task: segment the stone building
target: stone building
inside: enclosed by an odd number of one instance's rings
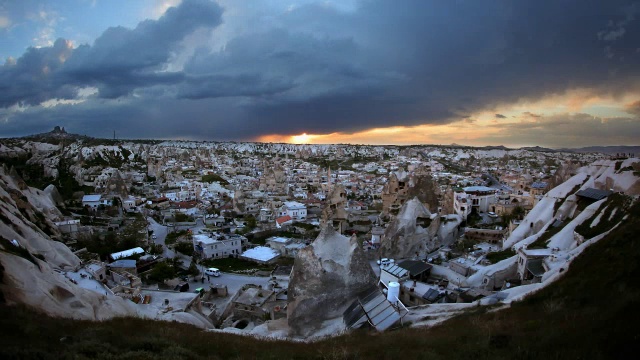
[[[396,215],[405,202],[414,197],[416,197],[425,204],[430,211],[436,211],[440,204],[440,192],[439,188],[432,178],[429,172],[426,169],[420,168],[413,172],[409,173],[401,169],[396,172],[391,173],[389,180],[385,185],[382,192],[383,208],[383,215]]]
[[[276,194],[284,194],[288,193],[288,184],[286,174],[283,168],[276,162],[272,167],[268,166],[264,166],[265,170],[260,180],[259,185],[259,190],[269,193]]]
[[[330,225],[339,233],[344,233],[348,224],[348,214],[346,208],[345,210],[347,204],[346,191],[343,185],[339,184],[332,187],[326,202],[326,205],[322,212],[322,222]]]

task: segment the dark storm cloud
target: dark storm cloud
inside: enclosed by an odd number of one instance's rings
[[[348,95],[353,93],[366,92],[389,85],[397,75],[375,71],[362,62],[363,51],[352,39],[346,38],[320,39],[308,34],[294,34],[284,29],[276,29],[263,33],[239,37],[230,41],[222,51],[213,53],[197,52],[184,67],[184,72],[196,78],[191,84],[185,84],[188,91],[193,91],[190,86],[204,81],[207,87],[199,86],[197,93],[204,95],[210,92],[210,97],[235,96],[239,93],[245,93],[253,84],[257,88],[249,94],[256,96],[282,93],[281,97],[271,98],[270,104],[303,101],[328,95]],[[205,74],[214,74],[209,76],[201,77]]]
[[[575,88],[588,87],[600,92],[614,95],[640,88],[636,79],[640,69],[635,63],[640,59],[640,55],[636,50],[640,32],[637,21],[625,20],[634,8],[621,2],[615,4],[592,1],[577,5],[566,2],[474,2],[464,3],[415,1],[411,2],[366,2],[350,19],[351,28],[343,28],[343,22],[337,21],[337,33],[326,32],[335,37],[346,36],[353,39],[354,53],[349,56],[349,63],[362,63],[364,70],[374,69],[377,74],[394,74],[380,86],[354,91],[342,96],[320,94],[303,99],[290,99],[283,95],[269,102],[258,102],[247,106],[248,116],[273,125],[281,131],[297,132],[301,130],[328,132],[337,130],[355,131],[374,126],[408,125],[449,122],[475,111],[493,108],[525,99],[534,100]],[[623,20],[626,33],[612,40],[604,41],[598,38],[598,31],[606,30],[609,21]],[[616,54],[612,60],[605,55],[606,47]],[[262,131],[258,123],[255,131]],[[314,87],[310,81],[305,87]]]
[[[182,3],[179,7],[169,9],[160,19],[143,21],[134,29],[119,27],[108,28],[92,45],[82,45],[73,50],[68,41],[60,39],[50,48],[31,48],[13,65],[5,65],[0,70],[0,88],[6,95],[0,101],[0,106],[6,107],[18,103],[33,105],[52,98],[67,99],[75,97],[77,88],[86,87],[98,87],[100,96],[106,98],[116,98],[131,93],[134,89],[160,85],[175,84],[183,81],[184,75],[180,73],[159,72],[167,62],[176,44],[196,29],[203,26],[217,26],[221,20],[222,9],[214,3],[198,0],[190,0]]]
[[[228,43],[197,49],[178,72],[162,72],[179,42],[200,26],[216,28],[221,22],[221,9],[213,3],[187,1],[158,20],[142,22],[136,29],[113,28],[108,30],[91,46],[81,46],[73,52],[66,63],[56,63],[55,53],[61,48],[31,49],[14,65],[0,69],[0,87],[11,95],[2,98],[0,105],[5,107],[20,102],[35,104],[47,98],[71,98],[75,96],[75,87],[98,86],[100,97],[129,99],[126,106],[92,106],[88,104],[60,107],[41,113],[51,117],[57,112],[69,117],[75,108],[87,118],[129,118],[154,122],[154,131],[170,133],[178,110],[187,111],[194,136],[246,138],[267,133],[355,131],[376,126],[410,125],[456,121],[476,111],[497,109],[501,105],[524,100],[534,100],[578,88],[589,88],[597,93],[617,96],[629,91],[638,91],[640,27],[637,19],[639,6],[627,1],[602,2],[598,1],[465,2],[409,0],[405,1],[363,1],[354,12],[341,12],[321,4],[299,6],[285,13],[273,13],[273,28],[232,34]],[[39,65],[46,57],[55,76],[38,77],[38,66],[27,65],[27,57],[35,57]],[[38,115],[33,111],[14,115],[15,122],[28,114],[35,124]],[[135,106],[153,107],[157,112],[152,113]],[[141,124],[131,132],[145,131]],[[131,100],[132,91],[142,99]]]
[[[70,44],[62,39],[58,39],[52,47],[38,48],[29,48],[24,55],[14,62],[7,62],[0,70],[0,107],[7,107],[19,103],[30,105],[35,105],[52,98],[70,99],[76,96],[76,88],[68,84],[57,83],[51,79],[61,68],[65,59],[69,57],[73,51]]]
[[[120,27],[110,28],[98,38],[92,46],[86,45],[79,47],[65,66],[65,75],[75,84],[97,86],[100,90],[100,95],[109,98],[116,98],[127,94],[137,88],[157,85],[177,84],[183,80],[183,74],[160,72],[167,62],[176,44],[193,31],[202,26],[214,27],[220,24],[222,9],[213,2],[188,0],[178,7],[169,9],[160,19],[143,21],[133,30]]]

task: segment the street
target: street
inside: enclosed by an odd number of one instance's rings
[[[237,292],[243,285],[248,284],[262,285],[265,289],[268,285],[269,277],[262,277],[234,274],[221,272],[221,277],[215,277],[211,276],[209,281],[205,275],[204,283],[201,281],[202,275],[199,276],[194,279],[190,277],[188,282],[190,286],[191,291],[200,287],[217,284],[226,285],[230,294]],[[163,245],[163,257],[167,259],[171,259],[177,256],[182,260],[182,267],[185,269],[190,266],[191,258],[182,254],[176,253],[165,246],[165,239],[169,231],[173,231],[173,229],[158,223],[152,217],[148,217],[149,224],[149,228],[157,238],[151,240],[156,244]],[[197,226],[190,229],[195,233],[204,226]],[[203,275],[205,269],[202,265],[198,265],[199,270]]]
[[[209,285],[214,285],[218,284],[222,285],[226,285],[230,296],[237,292],[243,285],[250,284],[261,285],[264,289],[268,288],[268,284],[270,279],[269,277],[262,277],[243,275],[228,273],[221,273],[222,276],[216,277],[211,276],[209,281],[205,274],[204,282],[201,281],[202,275],[197,276],[194,281],[190,276],[189,280],[190,292],[197,288],[202,287],[208,288]]]
[[[162,256],[167,259],[171,259],[175,256],[175,252],[167,248],[165,244],[165,239],[168,233],[169,228],[156,222],[152,217],[147,217],[149,224],[149,230],[153,230],[152,238],[153,243],[163,245],[163,252]],[[157,236],[154,240],[153,236]]]

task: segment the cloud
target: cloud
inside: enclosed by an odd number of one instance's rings
[[[177,84],[184,79],[183,74],[162,72],[176,45],[186,36],[202,26],[216,27],[221,21],[222,9],[213,2],[191,0],[183,2],[179,7],[169,9],[157,20],[147,20],[142,22],[133,30],[120,27],[109,28],[97,39],[92,46],[86,45],[78,47],[64,70],[66,78],[78,85],[99,87],[101,97],[114,98],[130,94],[134,89],[154,86],[162,84]]]
[[[639,100],[627,105],[625,111],[631,114],[636,114],[634,115],[640,116],[640,100]]]
[[[408,0],[401,7],[390,1],[364,1],[346,10],[327,2],[275,3],[226,1],[224,10],[214,2],[191,0],[169,9],[157,20],[146,20],[133,29],[110,27],[93,44],[68,49],[57,42],[51,47],[29,50],[13,64],[0,68],[0,89],[4,95],[0,103],[5,109],[15,104],[36,105],[51,98],[78,99],[77,88],[97,87],[96,97],[81,104],[58,106],[51,110],[16,113],[15,120],[29,118],[35,125],[37,116],[75,119],[86,117],[138,119],[153,122],[156,133],[175,134],[175,119],[189,116],[188,126],[179,128],[180,132],[205,139],[212,134],[240,140],[278,131],[284,134],[350,132],[362,131],[371,127],[412,126],[424,124],[448,124],[483,111],[505,120],[501,107],[520,102],[534,102],[559,96],[578,89],[589,89],[589,93],[618,97],[640,90],[637,44],[640,39],[640,27],[634,16],[637,7],[626,1],[615,3],[586,0],[579,7],[560,1],[466,3]],[[525,113],[521,129],[534,129],[547,118],[533,112]],[[131,132],[144,128],[140,122]],[[605,46],[612,57],[605,56]],[[561,126],[557,118],[553,126]]]
[[[52,47],[34,48],[29,48],[26,53],[16,60],[7,61],[0,69],[0,91],[3,95],[0,99],[0,107],[6,107],[18,104],[36,105],[51,98],[70,99],[76,97],[76,90],[74,86],[56,80],[57,75],[67,58],[72,54],[73,50],[70,42],[59,38]]]
[[[542,115],[533,113],[528,111],[527,111],[522,114],[526,117],[533,118],[538,118],[542,117]]]
[[[163,72],[163,68],[170,57],[176,45],[186,36],[202,26],[216,27],[221,21],[221,8],[214,3],[202,0],[184,1],[178,8],[171,8],[157,20],[142,21],[135,29],[116,27],[109,28],[91,45],[83,45],[73,50],[70,41],[58,39],[52,47],[29,48],[26,53],[17,60],[15,65],[0,67],[0,89],[7,95],[0,100],[0,106],[6,107],[18,103],[36,105],[43,101],[55,98],[70,99],[75,97],[78,88],[91,86],[99,89],[99,96],[105,98],[116,98],[131,94],[137,88],[149,88],[159,85],[178,84],[184,80],[184,74]]]
[[[626,32],[626,27],[634,20],[637,13],[640,12],[640,6],[637,2],[628,7],[625,11],[625,18],[616,22],[610,20],[605,30],[599,31],[597,35],[598,39],[609,42],[614,41],[622,37]]]
[[[0,29],[4,29],[9,27],[12,23],[10,18],[8,16],[4,15],[0,15]]]
[[[498,131],[481,139],[489,143],[500,143],[537,145],[553,147],[580,147],[586,144],[599,145],[636,145],[640,135],[640,118],[604,118],[582,113],[573,114],[565,113],[536,118],[532,121],[524,119],[515,123],[487,125],[488,128],[493,128]]]

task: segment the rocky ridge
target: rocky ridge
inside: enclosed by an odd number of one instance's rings
[[[287,313],[291,336],[306,336],[315,330],[319,329],[324,321],[340,316],[361,291],[374,284],[376,277],[356,238],[349,238],[338,233],[327,223],[313,243],[300,251],[296,257],[288,290],[288,298]]]

